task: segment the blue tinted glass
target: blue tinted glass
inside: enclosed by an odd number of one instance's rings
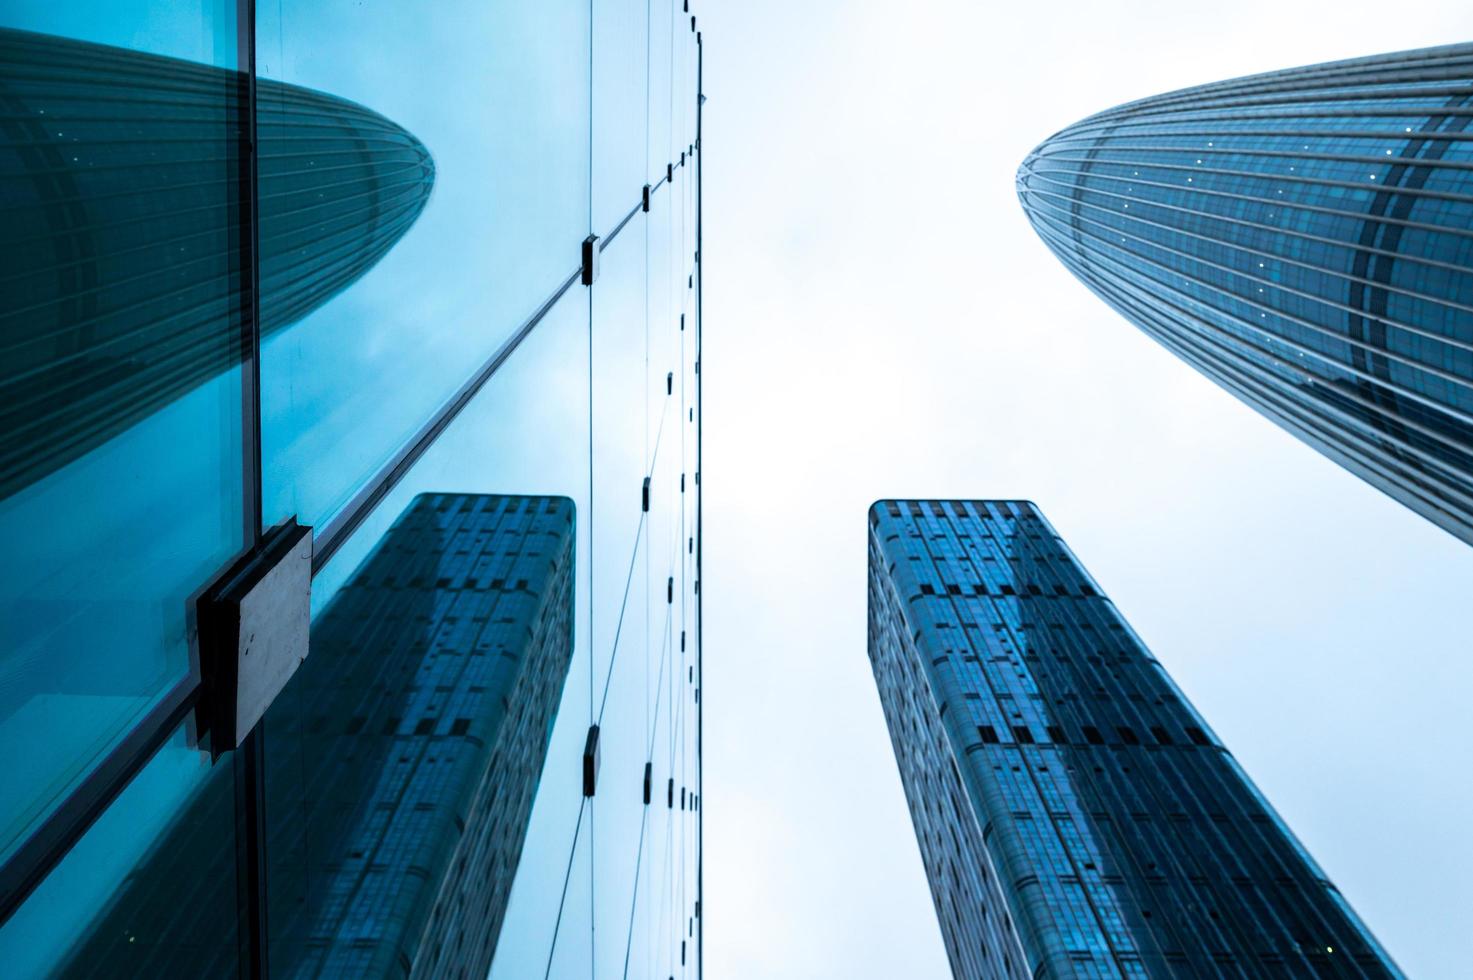
[[[680,39],[677,30],[681,17],[679,6],[672,3],[650,2],[649,7],[649,23],[650,41],[648,70],[650,119],[648,134],[648,181],[653,184],[666,176],[667,164],[674,162],[678,155],[672,153],[673,69],[676,44]]]
[[[261,136],[262,418],[265,522],[296,514],[305,523],[320,524],[348,499],[578,266],[580,245],[589,228],[589,12],[585,2],[458,3],[437,6],[434,16],[402,6],[367,6],[347,0],[292,0],[258,7]]]
[[[667,513],[674,504],[667,481],[656,481],[650,462],[662,452],[659,428],[650,423],[667,408],[664,372],[660,372],[657,398],[647,342],[645,216],[641,214],[604,253],[602,275],[593,288],[594,584],[593,658],[603,750],[604,785],[592,806],[595,963],[597,973],[620,972],[627,943],[630,912],[645,815],[643,781],[649,750],[651,716],[647,711],[647,675],[651,671],[649,595],[656,592],[664,605],[667,585],[666,568],[652,568],[645,538],[655,515]]]
[[[233,772],[230,759],[212,766],[207,755],[191,747],[182,727],[142,770],[0,930],[0,957],[7,977],[232,976],[236,974],[235,833]]]
[[[0,527],[6,550],[0,581],[0,766],[6,777],[0,804],[0,860],[4,860],[131,726],[188,672],[187,599],[243,545],[238,230],[238,81],[234,7],[185,1],[167,6],[127,3],[87,10],[64,4],[8,3],[0,15],[0,75],[13,121],[0,136],[0,387]]]
[[[418,494],[527,494],[568,500],[573,512],[573,649],[566,669],[542,772],[517,785],[536,792],[520,854],[498,873],[511,876],[494,960],[518,964],[509,976],[534,975],[546,966],[560,907],[564,912],[558,941],[588,941],[590,908],[585,887],[583,901],[564,903],[562,885],[579,822],[588,833],[581,787],[581,760],[590,717],[592,667],[588,651],[590,578],[588,293],[578,285],[564,295],[435,444],[347,542],[314,582],[315,631],[357,585],[346,584],[377,546],[393,537],[390,525],[413,507]],[[272,806],[279,812],[307,811],[316,791],[307,776],[315,761],[325,763],[324,749],[302,720],[322,698],[294,680],[267,718],[267,736],[273,758],[286,759],[273,791]],[[286,850],[273,835],[272,905],[292,909],[302,901],[316,908],[320,899],[303,874],[318,858]],[[273,945],[274,967],[292,976],[297,967],[298,936],[281,935]],[[361,805],[369,788],[345,783],[340,799],[344,806]],[[303,848],[332,816],[325,813],[305,820]],[[385,730],[378,725],[370,736],[365,712],[362,751],[372,751]],[[517,753],[491,761],[492,768],[527,764]],[[453,687],[443,696],[458,699],[456,683],[436,681],[426,688]],[[444,613],[435,613],[422,629],[443,628]],[[468,624],[483,614],[470,610],[462,619]],[[396,736],[413,740],[413,725]],[[290,925],[292,912],[272,917]],[[444,736],[439,727],[425,733]]]
[[[649,80],[646,53],[649,4],[635,0],[598,0],[594,3],[592,216],[594,232],[604,236],[639,202],[648,166],[646,136],[650,122],[647,95]]]

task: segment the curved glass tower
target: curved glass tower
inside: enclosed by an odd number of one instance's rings
[[[1332,459],[1465,541],[1473,542],[1473,124],[1473,45],[1463,44],[1305,67],[1211,84],[1136,101],[1089,117],[1052,136],[1027,157],[1018,174],[1018,195],[1035,230],[1074,274],[1124,316],[1197,369]]]

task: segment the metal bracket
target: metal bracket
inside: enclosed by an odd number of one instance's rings
[[[257,547],[234,563],[199,595],[196,612],[202,692],[196,719],[200,736],[207,735],[213,757],[239,747],[308,655],[313,544],[312,528],[297,524],[294,518],[267,532]]]
[[[598,771],[600,764],[599,726],[595,724],[590,727],[587,738],[583,755],[582,772],[583,795],[590,798],[595,795]]]
[[[582,242],[582,284],[589,287],[596,281],[599,271],[599,258],[600,252],[598,235],[591,235]]]

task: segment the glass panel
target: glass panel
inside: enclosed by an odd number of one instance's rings
[[[664,606],[668,579],[663,569],[651,569],[644,541],[652,515],[671,507],[670,486],[655,481],[650,465],[660,431],[649,420],[665,404],[663,372],[658,403],[652,400],[645,311],[645,216],[641,213],[604,252],[601,278],[594,286],[593,330],[594,542],[594,658],[603,751],[603,784],[592,805],[595,973],[612,975],[622,972],[644,816],[643,785],[649,738],[645,695],[650,659],[648,597],[656,593]],[[651,477],[646,512],[645,477]]]
[[[673,3],[651,0],[649,5],[650,45],[648,70],[650,117],[648,132],[649,149],[647,171],[649,183],[654,184],[666,175],[667,164],[674,162],[678,156],[671,153],[672,139],[671,118],[672,114],[673,66],[672,55],[676,29],[681,13]]]
[[[190,670],[185,607],[190,596],[242,546],[242,410],[238,274],[238,92],[234,6],[182,0],[163,9],[154,4],[77,5],[11,1],[0,15],[0,77],[11,122],[0,136],[0,480],[0,535],[7,557],[0,569],[0,773],[0,860],[4,860],[136,721]]]
[[[595,233],[606,236],[639,201],[648,168],[647,57],[648,4],[639,0],[594,0],[592,217]]]
[[[148,763],[0,930],[0,958],[6,977],[231,977],[237,973],[236,859],[233,770],[228,758],[212,767],[207,755],[190,746],[183,726]]]
[[[589,9],[577,0],[485,4],[471,0],[438,5],[434,17],[402,5],[365,6],[353,0],[287,0],[258,7],[258,67],[260,75],[262,312],[263,332],[262,424],[265,518],[268,524],[292,514],[320,527],[578,267],[589,224]]]
[[[591,705],[589,475],[588,296],[580,285],[565,295],[314,581],[313,654],[267,715],[272,973],[295,977],[334,962],[350,972],[374,972],[376,963],[459,964],[470,975],[484,975],[486,955],[518,965],[508,976],[536,975],[546,968],[561,905],[560,941],[587,943],[590,928],[585,840],[582,902],[561,900],[577,826],[588,836],[580,774]],[[542,537],[568,550],[561,578],[553,579],[522,523],[530,514],[491,493],[558,508],[567,532]],[[559,659],[528,654],[527,625],[544,621],[531,609],[559,610],[572,632]],[[553,662],[530,693],[524,683],[529,664]],[[393,873],[407,861],[416,875]],[[567,585],[554,603],[554,582]]]
[[[272,857],[271,971],[278,976],[387,976],[412,963],[414,972],[484,976],[489,968],[573,651],[575,519],[572,501],[566,497],[425,493],[415,497],[384,538],[313,623],[310,655],[268,714],[268,767],[267,841]]]

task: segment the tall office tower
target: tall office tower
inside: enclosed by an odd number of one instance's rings
[[[573,651],[574,515],[568,499],[427,494],[418,496],[312,625],[312,653],[271,708],[272,742],[266,751],[267,837],[272,860],[267,877],[272,906],[270,972],[280,977],[487,976]],[[174,903],[178,878],[194,877],[203,885],[234,878],[234,854],[220,850],[209,828],[232,809],[233,779],[228,767],[218,767],[211,785],[177,813],[60,971],[70,977],[215,976],[237,955],[233,922],[209,903]]]
[[[869,652],[953,972],[957,978],[1252,976],[1386,977],[1400,975],[1390,959],[1032,503],[1017,501],[890,501],[877,502],[869,513]]]
[[[1473,542],[1473,131],[1473,45],[1464,44],[1305,67],[1201,86],[1128,103],[1071,125],[1043,142],[1024,162],[1016,178],[1020,200],[1037,233],[1082,282],[1138,327],[1207,376],[1358,476],[1465,541]]]
[[[0,615],[0,971],[7,979],[58,975],[254,977],[264,975],[697,978],[701,974],[700,33],[686,0],[442,0],[431,18],[399,5],[113,0],[0,7],[0,350]]]

